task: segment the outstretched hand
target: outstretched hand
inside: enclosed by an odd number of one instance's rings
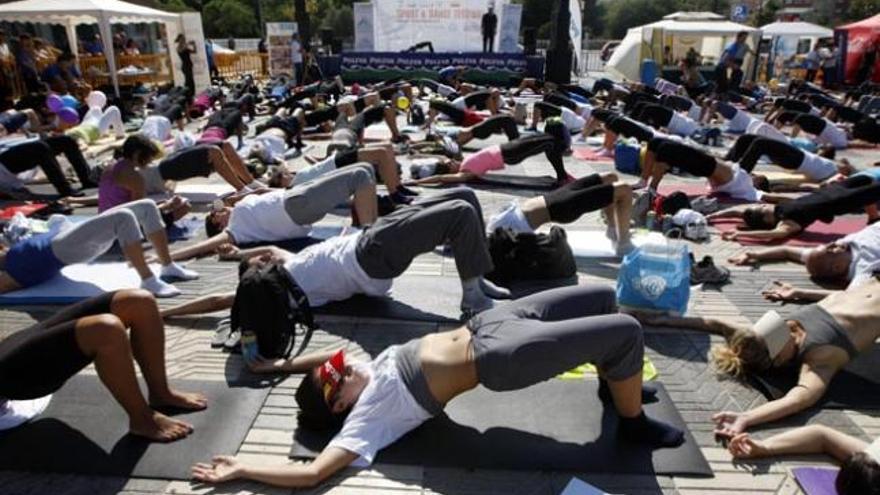
[[[211,464],[203,463],[198,463],[192,466],[191,471],[192,477],[196,480],[208,483],[220,483],[240,478],[241,468],[241,463],[234,457],[222,455],[218,455],[213,457]]]
[[[712,419],[715,424],[715,428],[714,433],[719,436],[730,439],[745,431],[747,427],[746,417],[745,413],[740,413],[727,411],[723,411],[712,416]]]
[[[218,258],[222,261],[226,261],[237,260],[240,254],[240,249],[236,246],[230,243],[224,243],[217,247]]]
[[[728,261],[732,264],[739,266],[743,266],[752,265],[758,263],[758,259],[754,252],[747,251],[742,253],[735,256],[729,258]]]
[[[750,459],[770,456],[770,450],[764,441],[754,439],[747,433],[740,433],[731,438],[727,448],[730,453],[734,458],[741,459]]]
[[[788,302],[797,300],[799,297],[799,290],[790,284],[776,280],[772,281],[773,287],[762,292],[762,296],[766,299],[772,302]]]

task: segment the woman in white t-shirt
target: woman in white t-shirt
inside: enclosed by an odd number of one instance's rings
[[[856,170],[848,161],[844,159],[837,163],[831,159],[835,156],[835,150],[830,147],[821,148],[818,154],[811,153],[786,142],[750,135],[744,135],[739,138],[724,159],[738,162],[741,168],[747,172],[752,173],[758,161],[765,156],[774,164],[786,169],[794,171],[805,176],[808,181],[815,183],[820,183],[838,176],[848,176]],[[755,175],[757,183],[769,184],[765,176]]]
[[[182,439],[192,433],[193,427],[186,422],[166,416],[155,409],[165,407],[188,410],[200,410],[207,407],[207,400],[203,394],[181,392],[169,386],[166,374],[164,330],[155,299],[148,292],[141,290],[123,290],[104,294],[67,307],[48,319],[13,334],[0,342],[0,431],[21,425],[41,413],[48,405],[51,395],[81,370],[93,363],[100,379],[129,417],[129,433],[159,442],[169,442]],[[131,361],[134,354],[150,392],[146,399],[140,389]]]
[[[479,385],[495,391],[517,390],[540,383],[585,362],[595,363],[602,371],[599,398],[612,403],[619,417],[616,434],[620,440],[653,448],[674,447],[685,441],[683,431],[644,415],[641,397],[654,395],[655,390],[642,388],[643,346],[641,326],[632,317],[618,313],[614,288],[594,285],[558,289],[535,294],[482,313],[457,330],[429,335],[400,346],[391,346],[370,363],[348,362],[343,351],[306,356],[288,361],[268,362],[254,358],[250,368],[260,372],[307,372],[295,396],[300,408],[298,425],[311,429],[339,431],[312,464],[289,464],[269,467],[249,464],[227,456],[214,457],[213,462],[193,465],[193,477],[204,482],[220,482],[235,479],[250,479],[284,487],[313,487],[348,465],[370,465],[379,451],[443,410],[446,403]]]

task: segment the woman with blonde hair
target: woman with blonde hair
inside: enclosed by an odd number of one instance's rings
[[[714,415],[715,433],[725,437],[734,437],[752,426],[781,419],[811,407],[821,399],[835,374],[861,353],[870,350],[880,334],[880,266],[877,273],[863,283],[827,297],[815,304],[804,306],[785,318],[774,311],[769,311],[751,327],[733,324],[717,318],[689,317],[641,316],[641,321],[647,324],[700,330],[723,336],[727,343],[712,347],[711,356],[715,367],[720,373],[739,378],[747,374],[760,373],[787,366],[799,366],[800,371],[797,383],[784,396],[743,412],[722,411]],[[778,293],[780,289],[772,289],[767,295]]]

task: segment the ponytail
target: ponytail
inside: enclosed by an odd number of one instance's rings
[[[745,374],[765,371],[773,365],[766,345],[762,339],[751,330],[736,330],[728,339],[727,344],[717,345],[711,349],[711,359],[716,370],[721,373],[737,378],[742,378]]]

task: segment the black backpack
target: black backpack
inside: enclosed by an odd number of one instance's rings
[[[488,236],[489,250],[495,269],[485,277],[496,284],[508,287],[512,282],[521,281],[569,278],[576,274],[576,265],[572,251],[568,244],[565,230],[557,226],[552,226],[549,234],[515,233],[510,228],[498,228]]]
[[[278,264],[271,263],[261,267],[251,266],[241,274],[231,313],[231,330],[255,334],[260,355],[268,359],[290,357],[295,341],[297,324],[306,328],[297,355],[301,353],[308,344],[315,328],[313,316],[306,297],[302,292]]]

